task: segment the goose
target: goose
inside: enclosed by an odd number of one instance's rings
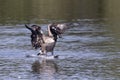
[[[43,33],[40,26],[34,25],[30,27],[26,25],[25,26],[26,28],[30,30],[32,34],[31,35],[31,41],[32,45],[35,49],[40,48],[40,50],[38,54],[39,55],[47,55],[47,52],[51,52],[53,56],[54,54],[54,48],[56,44],[58,37],[61,38],[61,35],[63,31],[62,30],[63,30],[61,26],[61,28],[60,30],[60,26],[59,28],[56,24],[53,23],[53,24],[48,25],[48,35],[43,34]]]

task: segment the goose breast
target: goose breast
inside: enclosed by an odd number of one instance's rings
[[[53,38],[51,37],[43,37],[44,42],[47,43],[54,43],[55,42]]]

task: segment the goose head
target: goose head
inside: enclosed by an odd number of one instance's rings
[[[61,29],[59,27],[58,28],[56,24],[51,24],[53,25],[50,25],[48,30],[52,35],[53,36],[55,41],[56,41],[58,37],[61,38]]]

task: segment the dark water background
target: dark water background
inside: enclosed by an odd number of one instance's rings
[[[119,34],[120,26],[119,19],[120,14],[119,5],[120,0],[105,0],[107,1],[99,0],[70,0],[72,1],[66,0],[52,0],[48,1],[42,0],[0,0],[0,80],[119,80],[120,78],[120,42],[119,44],[120,38]],[[30,32],[25,28],[24,24],[37,24],[41,26],[44,31],[50,22],[65,23],[72,23],[72,27],[63,34],[63,38],[58,40],[58,42],[55,48],[55,54],[60,55],[60,59],[41,61],[37,58],[27,58],[26,55],[31,54],[37,54],[39,50],[32,49],[30,41]]]

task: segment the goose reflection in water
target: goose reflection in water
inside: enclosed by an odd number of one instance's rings
[[[37,60],[32,64],[32,69],[34,74],[35,73],[41,74],[39,75],[41,79],[50,80],[54,80],[55,78],[54,79],[54,74],[57,72],[58,68],[56,63],[52,60],[43,60],[41,61]]]

